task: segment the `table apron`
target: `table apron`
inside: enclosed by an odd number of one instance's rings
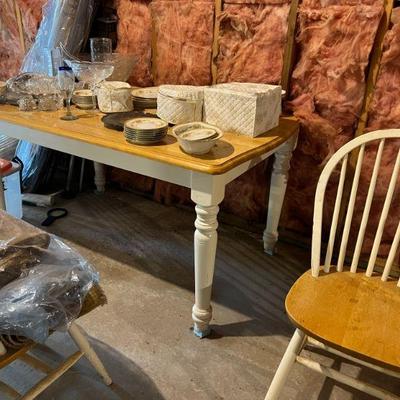
[[[191,188],[194,176],[202,176],[209,181],[217,180],[221,183],[225,185],[277,152],[286,142],[274,149],[253,159],[246,161],[223,174],[219,175],[213,175],[187,169],[177,166],[135,155],[62,136],[7,122],[8,121],[0,121],[0,133],[21,140],[23,140],[55,150],[63,152],[133,172],[186,187]]]
[[[4,121],[0,121],[0,133],[21,140],[23,140],[55,150],[63,152],[133,172],[179,185],[187,187],[191,187],[191,181],[192,171],[176,166],[139,156],[69,138],[10,123]]]
[[[229,183],[246,172],[265,160],[274,154],[278,152],[286,145],[287,141],[270,151],[263,154],[262,155],[247,161],[235,167],[224,174],[223,173],[225,184]]]

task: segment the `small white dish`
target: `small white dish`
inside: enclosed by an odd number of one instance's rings
[[[219,135],[218,134],[216,130],[211,128],[198,128],[190,130],[189,130],[181,134],[181,138],[187,140],[194,141],[205,140],[209,140],[214,138]]]
[[[90,110],[94,108],[94,107],[93,103],[73,103],[75,104],[77,108],[85,110]]]
[[[82,97],[92,97],[92,91],[88,89],[79,89],[74,91],[73,96]]]
[[[187,124],[177,125],[171,129],[183,151],[189,154],[198,155],[202,155],[208,153],[216,143],[223,135],[222,131],[218,128],[214,126],[200,122],[192,122]]]
[[[157,97],[159,89],[158,87],[147,87],[143,88],[134,88],[131,92],[132,96],[139,99],[150,99],[157,100]]]

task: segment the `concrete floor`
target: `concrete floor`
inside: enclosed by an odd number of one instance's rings
[[[70,213],[67,218],[55,222],[48,230],[58,235],[82,253],[100,272],[102,285],[108,297],[109,304],[80,319],[79,324],[87,333],[114,380],[114,384],[109,388],[105,387],[86,361],[82,361],[40,396],[40,400],[112,400],[116,399],[181,400],[262,400],[293,331],[284,311],[284,296],[298,276],[309,267],[309,255],[301,249],[280,243],[278,248],[279,254],[273,257],[264,254],[259,236],[222,224],[219,230],[219,242],[213,298],[213,336],[199,341],[191,332],[191,312],[194,284],[192,247],[194,214],[189,211],[160,205],[133,194],[110,190],[105,195],[83,194],[73,200],[62,202]],[[296,364],[291,374],[282,396],[283,400],[371,399],[373,398],[334,383]],[[400,385],[378,374],[337,359],[333,359],[315,355],[336,368],[364,379],[400,391]],[[0,372],[0,378],[22,389],[30,386],[39,375],[19,362]],[[72,351],[73,347],[65,334],[57,333],[48,340],[50,349],[40,348],[36,350],[54,366],[62,355]],[[38,226],[44,218],[45,209],[25,207],[25,219]]]

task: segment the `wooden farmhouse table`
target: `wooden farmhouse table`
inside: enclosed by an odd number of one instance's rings
[[[159,145],[145,146],[133,145],[126,142],[123,133],[105,128],[101,121],[102,114],[73,121],[64,121],[59,118],[65,111],[47,112],[20,112],[16,106],[0,105],[0,133],[15,138],[24,140],[56,150],[190,188],[197,215],[195,223],[194,245],[195,261],[195,302],[192,312],[195,334],[200,337],[208,336],[212,310],[210,305],[217,243],[217,222],[218,206],[224,198],[225,186],[230,182],[270,156],[275,156],[272,174],[268,210],[268,218],[264,236],[264,248],[267,253],[272,254],[278,235],[278,225],[285,193],[291,156],[297,142],[298,122],[292,117],[282,117],[279,126],[260,136],[253,138],[226,133],[210,153],[200,156],[192,156],[184,153],[180,148],[175,138],[169,134]],[[74,110],[77,115],[85,115],[84,111]]]

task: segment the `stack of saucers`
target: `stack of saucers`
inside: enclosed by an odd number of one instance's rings
[[[93,97],[92,91],[88,89],[83,89],[79,90],[75,90],[72,96],[72,101],[77,107],[85,110],[92,109],[93,109],[95,105],[94,101],[96,101],[96,96]]]
[[[155,144],[159,142],[166,136],[168,129],[168,123],[160,119],[156,118],[135,118],[129,120],[125,122],[124,127],[124,134],[127,142],[134,144],[146,145],[150,145]]]
[[[139,88],[133,89],[131,93],[134,107],[135,110],[154,109],[158,108],[157,107],[157,103],[158,87],[149,87],[145,88]]]

